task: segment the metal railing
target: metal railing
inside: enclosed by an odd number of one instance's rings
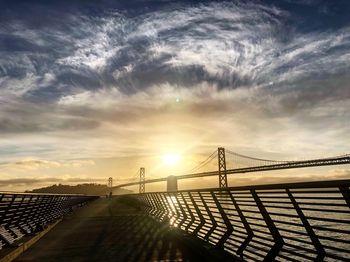
[[[168,220],[171,225],[185,231],[229,252],[245,261],[350,261],[350,180],[332,181],[237,187],[231,187],[223,190],[215,189],[180,191],[173,193],[152,193],[138,194],[129,196],[139,200],[147,212],[159,220]]]
[[[3,246],[15,244],[18,239],[20,239],[26,235],[30,235],[42,229],[47,225],[78,207],[98,197],[92,196],[78,195],[68,194],[64,195],[56,194],[42,194],[20,193],[12,193],[0,192],[0,250]]]

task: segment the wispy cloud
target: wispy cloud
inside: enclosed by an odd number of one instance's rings
[[[155,147],[164,148],[190,147],[207,148],[220,144],[229,147],[264,154],[280,153],[283,157],[295,157],[301,151],[308,155],[348,151],[350,128],[348,124],[350,100],[349,82],[350,58],[350,24],[343,14],[338,14],[321,0],[293,4],[286,0],[268,4],[263,1],[246,3],[234,2],[208,2],[197,4],[181,2],[154,7],[140,6],[132,10],[119,4],[106,2],[92,14],[89,8],[79,8],[74,4],[63,12],[55,2],[55,9],[45,4],[32,5],[25,14],[21,6],[11,5],[4,17],[0,29],[0,156],[16,168],[42,170],[56,165],[73,167],[89,163],[70,163],[59,160],[79,158],[93,159],[102,157],[129,156],[156,151]],[[327,8],[327,12],[318,9],[305,18],[292,8],[284,8],[291,5],[304,6],[311,13],[316,4]],[[36,13],[47,14],[39,22]],[[333,22],[336,16],[341,16],[340,22]]]
[[[169,82],[189,86],[204,81],[228,88],[253,86],[288,85],[296,80],[336,73],[349,69],[348,51],[350,43],[349,27],[323,31],[299,32],[293,25],[293,18],[288,11],[272,6],[251,3],[247,4],[223,2],[159,10],[135,17],[129,17],[118,11],[108,13],[104,16],[90,17],[83,14],[75,16],[67,15],[59,28],[55,25],[47,28],[28,29],[21,23],[15,23],[2,29],[3,33],[18,38],[9,40],[12,44],[22,41],[24,46],[33,45],[32,50],[16,50],[12,47],[5,48],[5,52],[0,64],[6,78],[2,79],[5,90],[11,93],[27,95],[35,99],[56,99],[64,95],[83,92],[87,89],[94,89],[116,86],[123,92],[130,93],[155,85]],[[16,72],[15,77],[7,77]],[[22,83],[22,88],[17,87]]]
[[[25,158],[27,159],[24,159],[12,162],[8,162],[0,163],[0,170],[5,170],[5,172],[9,170],[23,171],[34,170],[46,169],[64,167],[70,167],[79,168],[84,166],[88,166],[95,165],[95,162],[92,160],[58,160],[56,161],[40,159],[29,158]]]

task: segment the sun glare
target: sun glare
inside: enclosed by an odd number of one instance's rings
[[[163,156],[162,159],[164,163],[164,164],[169,165],[175,165],[180,159],[180,155],[178,154],[167,154]]]

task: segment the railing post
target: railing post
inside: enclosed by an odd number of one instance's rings
[[[341,186],[340,185],[339,189],[343,197],[349,208],[350,208],[350,192],[349,187]]]
[[[179,217],[180,219],[180,214],[177,207],[179,205],[177,201],[177,196],[176,198],[177,193],[169,194],[168,192],[168,195],[170,199],[171,205],[175,211],[175,212],[172,217],[174,219],[175,216],[175,221],[173,222],[178,223]],[[173,200],[176,199],[176,202]]]
[[[273,261],[279,253],[282,248],[284,244],[284,241],[273,221],[256,192],[255,189],[250,189],[251,193],[258,208],[270,232],[273,238],[275,243],[267,254],[264,259],[264,261]]]
[[[155,202],[158,206],[158,213],[157,211],[156,216],[160,218],[162,220],[165,213],[164,208],[162,204],[158,193],[153,193],[154,198]]]
[[[160,212],[161,212],[161,208],[158,203],[156,198],[155,193],[150,193],[148,194],[147,194],[151,203],[152,203],[152,206],[151,215],[158,217]]]
[[[189,192],[189,196],[192,203],[200,221],[200,222],[196,228],[195,228],[193,232],[196,236],[198,233],[205,223],[204,217],[203,216],[194,198],[193,197],[191,192]]]
[[[164,211],[164,215],[163,220],[165,216],[168,221],[170,213],[170,212],[166,202],[164,201],[167,201],[163,199],[165,198],[166,200],[166,198],[165,193],[161,193],[157,194],[159,198],[159,199]]]
[[[164,193],[164,202],[168,211],[168,218],[170,221],[171,222],[174,217],[176,212],[174,212],[171,198],[172,194],[168,193]]]
[[[195,219],[195,218],[192,211],[187,202],[185,197],[184,196],[182,192],[181,195],[181,196],[186,207],[190,215],[191,220],[190,221],[186,226],[185,231],[188,232],[189,232],[189,230],[192,224],[194,223]],[[187,194],[189,194],[188,192]]]
[[[54,198],[56,197],[50,197],[49,199],[49,196],[46,202],[46,206],[44,210],[43,217],[46,223],[46,220],[48,220],[48,218],[50,215],[51,214],[54,201]]]
[[[2,216],[0,216],[1,219],[0,222],[2,224],[4,219],[8,217],[5,216],[9,213],[9,211],[14,203],[16,196],[17,195],[12,195],[10,202],[9,202],[4,211],[4,215]]]
[[[226,188],[228,187],[227,178],[226,164],[225,153],[225,149],[221,147],[219,147],[218,150],[218,164],[219,182],[219,188]]]
[[[24,208],[21,207],[23,207],[23,203],[25,198],[25,195],[22,195],[20,202],[17,207],[17,208],[14,212],[14,218],[16,218],[18,219],[14,219],[13,224],[15,224],[17,227],[21,219],[22,216],[23,218],[23,215],[24,211],[23,213]]]
[[[165,202],[164,198],[164,194],[162,193],[156,193],[156,195],[157,195],[161,205],[163,209],[162,221],[163,219],[164,221],[164,217],[166,220],[169,220],[169,213],[170,215],[169,210],[167,204]]]
[[[323,260],[325,256],[325,251],[322,245],[310,224],[304,214],[302,210],[292,194],[288,188],[287,187],[286,191],[298,215],[313,244],[317,251],[317,256],[315,260],[316,261],[323,261]]]
[[[57,209],[61,216],[62,214],[63,216],[64,202],[64,198],[65,198],[64,196],[60,196],[58,201],[59,201]]]
[[[187,219],[187,215],[180,201],[179,202],[178,194],[175,194],[176,202],[177,202],[180,209],[182,215],[182,219],[179,222],[179,227],[181,230],[181,226]],[[181,195],[182,197],[182,193],[178,193]]]
[[[142,197],[144,197],[145,209],[149,215],[150,213],[151,215],[151,213],[153,206],[152,202],[151,201],[149,198],[149,194],[146,194]]]
[[[233,227],[228,217],[220,203],[215,194],[215,192],[211,191],[211,194],[214,201],[217,207],[224,222],[226,227],[226,231],[217,244],[217,246],[223,246],[233,231]],[[221,192],[223,191],[220,191],[220,195],[221,197],[223,193],[228,191]]]
[[[252,239],[254,235],[253,231],[250,226],[242,211],[239,206],[234,197],[230,191],[228,191],[228,193],[235,208],[237,213],[239,216],[247,232],[247,236],[246,238],[238,249],[237,252],[238,256],[239,254],[242,259],[243,257],[243,253],[249,243]]]
[[[200,191],[199,194],[199,195],[201,199],[205,209],[208,214],[209,217],[212,224],[212,226],[208,231],[204,237],[205,240],[209,241],[209,238],[210,236],[214,231],[217,226],[217,223],[214,217],[205,200]]]
[[[139,193],[145,193],[145,169],[146,168],[142,167],[140,169],[140,180],[139,189]]]

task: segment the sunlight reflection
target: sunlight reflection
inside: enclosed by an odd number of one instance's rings
[[[176,206],[178,206],[178,204],[177,199],[175,195],[168,195],[170,196],[166,196],[166,200],[168,204],[169,208],[169,217],[168,215],[170,225],[174,227],[178,227],[178,223],[176,217],[177,209],[176,211]]]

